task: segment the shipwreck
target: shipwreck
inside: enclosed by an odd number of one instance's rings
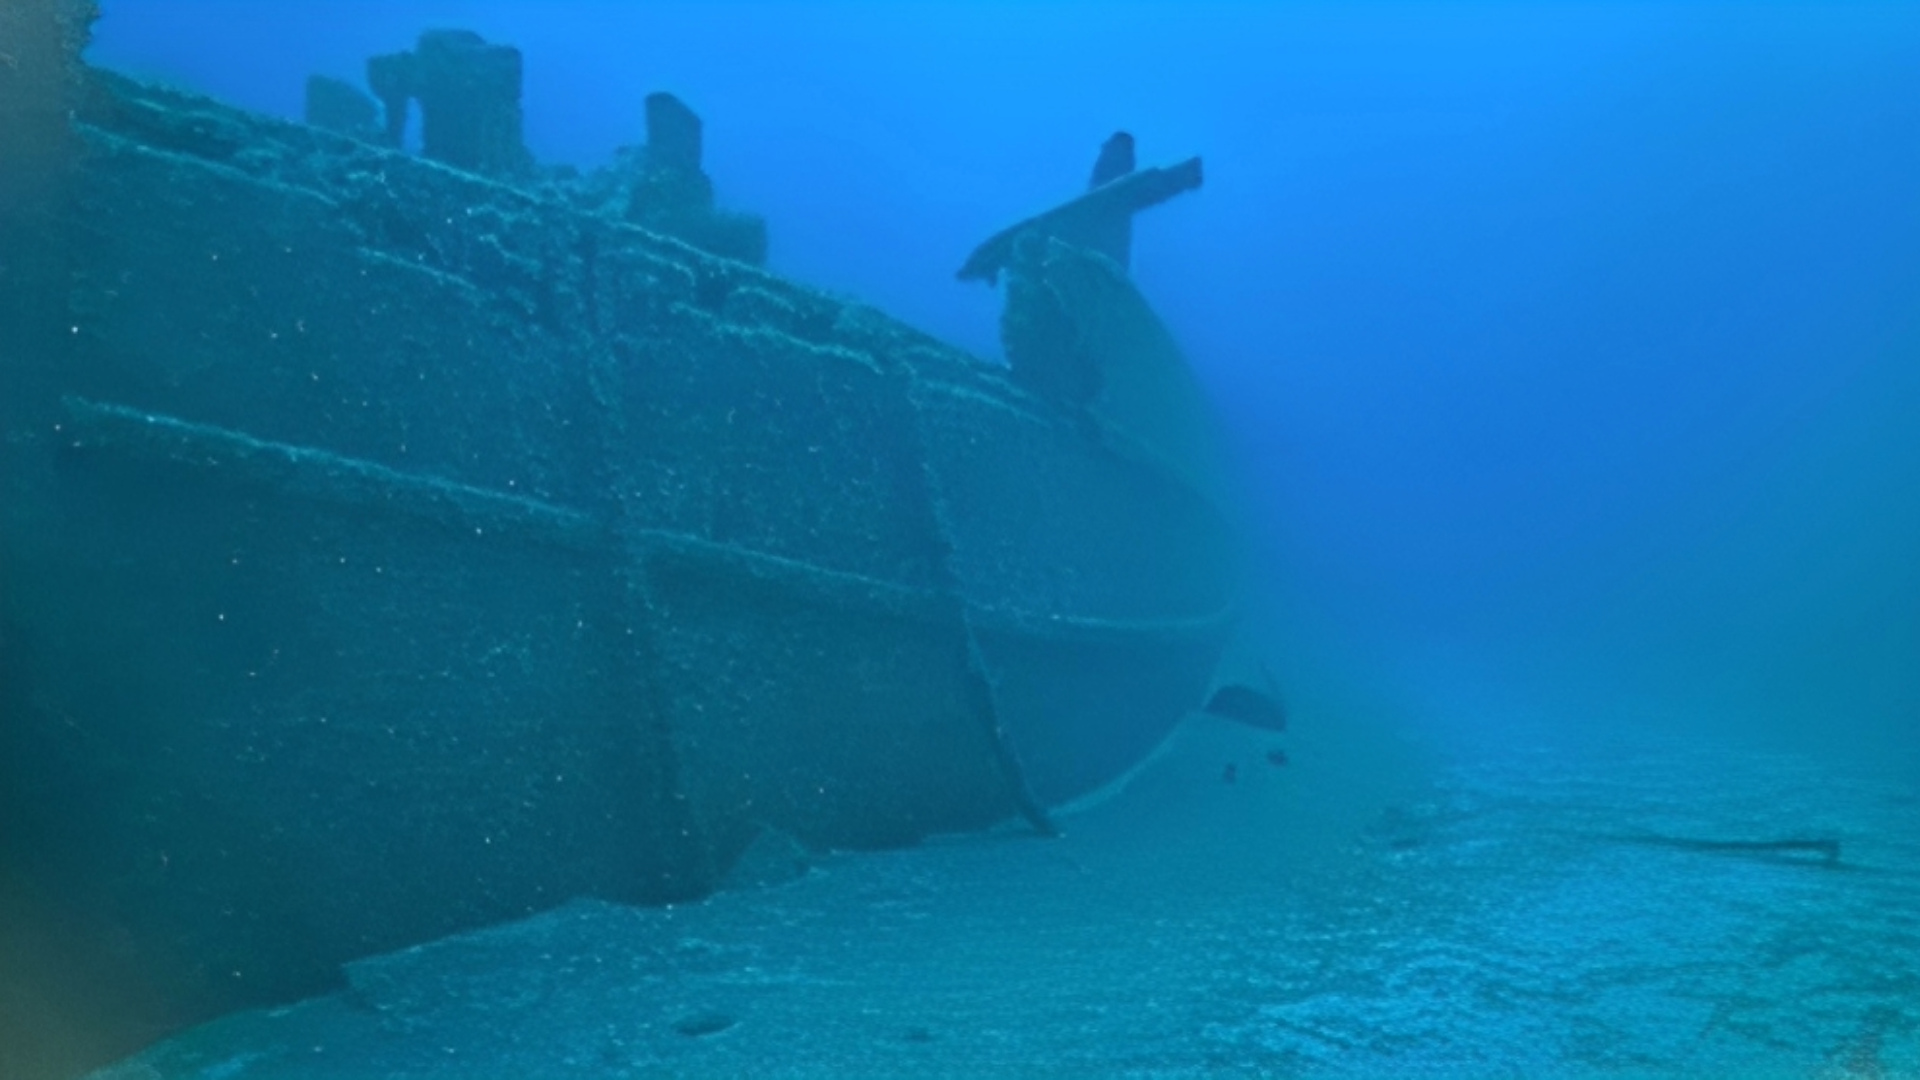
[[[332,986],[341,962],[542,910],[583,894],[653,904],[705,895],[763,835],[808,848],[873,848],[1010,821],[1051,829],[1050,810],[1124,773],[1208,695],[1239,610],[1238,548],[1202,399],[1172,339],[1124,273],[1127,215],[1199,182],[1199,163],[1135,172],[1131,140],[1103,151],[1091,191],[988,242],[965,271],[1005,285],[1007,363],[979,359],[859,304],[765,271],[766,223],[715,206],[693,110],[666,94],[646,102],[648,141],[588,177],[539,168],[520,145],[517,52],[451,31],[369,64],[369,93],[323,79],[309,85],[309,124],[272,119],[84,65],[85,4],[20,4],[0,87],[9,152],[0,156],[0,805],[18,914],[60,910],[74,969],[154,988],[159,1028]],[[425,123],[419,155],[399,148],[409,102]]]

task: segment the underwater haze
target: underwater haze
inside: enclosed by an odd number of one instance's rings
[[[708,165],[723,202],[768,216],[772,269],[866,301],[984,355],[996,355],[996,296],[949,273],[980,238],[1075,191],[1099,143],[1116,128],[1136,135],[1143,166],[1205,153],[1205,189],[1141,218],[1134,273],[1174,331],[1244,447],[1276,587],[1296,629],[1367,683],[1406,685],[1417,709],[1459,693],[1481,710],[1618,721],[1641,714],[1801,735],[1920,758],[1920,307],[1920,13],[1911,4],[241,3],[122,0],[106,4],[92,59],[293,118],[309,71],[358,81],[365,56],[405,46],[421,26],[461,26],[524,49],[527,141],[539,159],[592,167],[641,137],[639,101],[649,90],[673,90],[708,120]]]
[[[102,0],[86,63],[191,95],[108,76],[66,78],[52,209],[2,217],[0,328],[30,342],[0,372],[0,709],[0,1029],[35,1035],[44,1075],[131,1078],[794,1076],[1920,1076],[1920,3],[1454,3]],[[459,169],[395,154],[369,121],[344,135],[251,120],[224,105],[299,122],[311,73],[354,83],[438,27],[520,50],[526,150],[579,175]],[[992,286],[954,273],[995,232],[1083,193],[1098,152],[1124,130],[1145,169],[1205,157],[1205,184],[1137,214],[1126,267],[1032,230]],[[1111,398],[1044,382],[1082,361],[1204,397],[1232,452],[1230,507],[1200,467],[1101,413]],[[675,94],[704,124],[689,233],[641,217],[667,168],[635,154],[654,91]],[[754,239],[764,218],[767,274],[700,238]]]

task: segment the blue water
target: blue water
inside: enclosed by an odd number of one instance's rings
[[[641,135],[641,98],[667,88],[699,110],[721,203],[767,216],[773,270],[871,303],[982,355],[997,355],[998,296],[951,274],[978,240],[1077,191],[1103,138],[1122,127],[1136,136],[1144,165],[1205,155],[1207,186],[1139,219],[1133,272],[1186,350],[1239,448],[1300,726],[1331,728],[1345,709],[1460,754],[1513,731],[1574,742],[1615,724],[1684,729],[1726,746],[1793,755],[1798,776],[1847,778],[1865,761],[1897,792],[1920,790],[1920,43],[1920,4],[422,3],[106,1],[91,60],[293,118],[309,71],[358,81],[365,56],[407,47],[423,26],[457,24],[525,51],[527,142],[540,160],[592,168]],[[1839,831],[1920,829],[1912,803],[1890,796],[1865,820],[1817,822]],[[1898,989],[1862,1005],[1912,1019],[1883,1027],[1910,1042],[1920,1009]],[[1920,972],[1911,930],[1896,930],[1873,961]],[[1590,918],[1609,903],[1544,895],[1545,919]],[[1227,1025],[1258,1066],[1276,1035]],[[1274,1004],[1265,1017],[1336,1007]],[[1688,1057],[1634,1059],[1649,1072]]]
[[[640,136],[640,98],[667,87],[706,117],[707,163],[723,202],[768,216],[773,268],[857,296],[984,355],[996,354],[997,296],[949,275],[981,237],[1076,190],[1101,139],[1119,127],[1135,133],[1144,163],[1206,155],[1207,187],[1140,220],[1134,268],[1245,444],[1277,583],[1296,615],[1376,656],[1458,654],[1512,675],[1605,684],[1789,729],[1818,721],[1830,737],[1910,747],[1920,720],[1920,441],[1910,425],[1920,394],[1920,13],[1909,4],[1454,4],[528,3],[253,4],[125,0],[106,4],[93,59],[294,117],[308,71],[359,80],[365,56],[406,46],[422,25],[466,26],[525,50],[527,139],[540,159],[592,167]]]

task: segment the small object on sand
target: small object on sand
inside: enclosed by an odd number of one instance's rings
[[[1712,854],[1741,855],[1776,861],[1792,862],[1823,867],[1838,867],[1841,855],[1839,839],[1820,837],[1797,837],[1763,840],[1720,840],[1675,836],[1652,833],[1613,834],[1605,838],[1615,841]]]
[[[713,1010],[703,1010],[683,1016],[672,1024],[674,1030],[687,1037],[703,1037],[723,1031],[735,1025],[738,1020],[727,1014]]]

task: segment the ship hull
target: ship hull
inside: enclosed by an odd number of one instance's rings
[[[93,72],[61,182],[8,226],[46,257],[9,280],[8,337],[27,346],[4,361],[0,613],[6,807],[21,872],[136,944],[137,965],[190,1014],[324,988],[344,961],[547,908],[580,894],[659,903],[706,894],[764,832],[816,849],[890,846],[1009,819],[1024,787],[1044,805],[1079,796],[1136,763],[1204,692],[1233,614],[1232,543],[1216,507],[1168,472],[1112,451],[1079,419],[1023,393],[999,366],[972,359],[878,313],[535,194],[327,134]]]

